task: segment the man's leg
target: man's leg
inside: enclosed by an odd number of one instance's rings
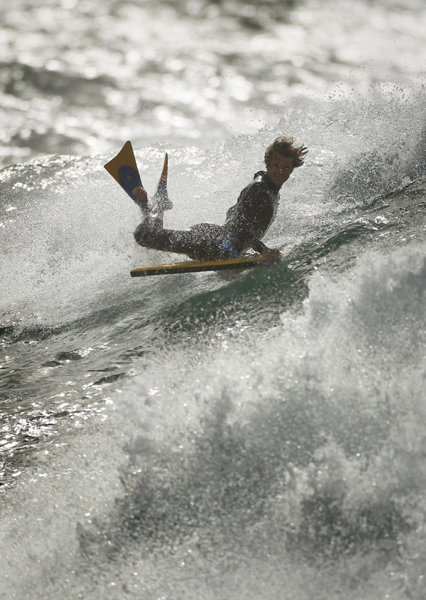
[[[151,227],[158,229],[163,228],[164,214],[164,210],[172,209],[173,205],[167,198],[162,200],[160,196],[155,207],[155,212],[153,212],[153,208],[149,206],[149,199],[146,191],[143,187],[139,186],[132,191],[133,198],[136,204],[140,207],[144,221]]]
[[[191,240],[187,240],[185,234],[190,232],[182,231],[176,231],[164,229],[157,220],[153,222],[148,216],[136,229],[134,233],[135,241],[141,246],[162,251],[171,252],[185,253],[189,247]]]
[[[220,226],[212,226],[207,230],[200,226],[196,226],[188,230],[171,230],[163,228],[157,223],[148,218],[141,223],[135,231],[134,236],[137,243],[141,246],[162,251],[184,254],[193,259],[200,260],[213,260],[223,258],[223,254],[220,248],[215,236],[207,234],[220,230]]]

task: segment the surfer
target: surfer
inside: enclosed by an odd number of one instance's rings
[[[193,259],[205,261],[227,259],[241,255],[245,250],[250,249],[270,259],[279,259],[281,255],[280,250],[268,248],[261,240],[275,219],[279,201],[279,190],[289,178],[294,169],[303,165],[307,149],[303,146],[295,146],[293,138],[279,137],[267,148],[264,158],[266,170],[257,172],[252,182],[243,189],[236,204],[227,211],[225,223],[221,226],[209,223],[201,223],[193,226],[188,230],[170,230],[163,227],[163,212],[172,206],[168,199],[163,204],[159,203],[154,210],[148,208],[148,196],[143,186],[138,186],[132,190],[132,197],[142,210],[144,219],[135,231],[134,236],[137,243],[144,247],[169,252],[186,254]]]

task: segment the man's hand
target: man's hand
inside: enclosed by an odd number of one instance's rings
[[[278,260],[282,257],[282,253],[277,249],[271,249],[267,248],[262,252],[262,256],[263,256],[271,260]]]

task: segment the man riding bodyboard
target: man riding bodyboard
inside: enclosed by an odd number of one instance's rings
[[[303,165],[307,149],[303,146],[295,146],[293,138],[279,137],[267,148],[264,159],[267,171],[257,171],[252,182],[243,189],[236,204],[227,211],[225,223],[221,226],[209,223],[196,224],[187,230],[175,230],[165,229],[163,225],[163,212],[172,206],[166,195],[163,200],[158,197],[155,211],[149,207],[147,191],[140,185],[134,186],[129,194],[142,210],[143,220],[134,233],[135,240],[141,246],[162,251],[185,254],[193,259],[205,261],[228,259],[241,256],[249,248],[267,258],[275,260],[280,258],[281,254],[278,249],[270,249],[261,240],[275,219],[279,202],[279,190],[289,178],[294,169]]]

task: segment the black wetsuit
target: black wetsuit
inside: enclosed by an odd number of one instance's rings
[[[261,241],[275,218],[279,200],[279,191],[264,171],[256,173],[252,182],[243,189],[236,204],[227,211],[226,220],[223,226],[207,223],[196,224],[188,230],[169,230],[154,224],[149,218],[140,224],[134,234],[136,242],[142,246],[163,251],[186,254],[193,259],[204,260],[222,259],[240,255],[244,250],[251,248],[261,254],[266,247]]]

